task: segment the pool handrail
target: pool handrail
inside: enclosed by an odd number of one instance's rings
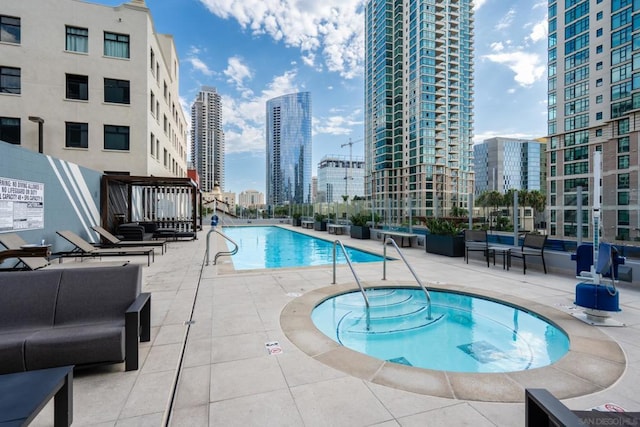
[[[425,294],[427,299],[427,305],[428,315],[427,319],[432,319],[431,305],[431,299],[430,294],[406,259],[397,245],[393,238],[387,237],[384,242],[383,257],[383,276],[382,280],[386,280],[386,263],[387,257],[386,253],[387,249],[387,245],[390,243],[394,246],[398,253],[400,257],[408,268]]]
[[[230,251],[220,251],[215,254],[213,264],[216,265],[217,259],[221,256],[230,256],[235,255],[238,251],[238,246],[236,242],[226,235],[212,226],[210,230],[207,234],[206,251],[206,263],[205,265],[209,266],[209,238],[211,233],[215,232],[234,245],[234,248]]]
[[[363,296],[365,303],[367,308],[369,308],[369,301],[367,297],[366,293],[361,283],[357,274],[354,269],[350,259],[343,244],[340,240],[335,240],[333,243],[333,280],[332,284],[336,284],[336,248],[338,243],[342,249],[344,255],[347,263]]]

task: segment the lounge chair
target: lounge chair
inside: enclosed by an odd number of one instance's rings
[[[36,270],[50,265],[50,262],[48,258],[43,256],[17,256],[13,257],[19,261],[10,269],[13,270]],[[0,243],[9,250],[16,251],[23,249],[23,247],[29,244],[21,238],[18,234],[12,233],[0,233]]]
[[[64,231],[57,231],[55,232],[76,247],[72,251],[55,253],[62,259],[64,257],[90,257],[113,256],[142,255],[146,255],[148,258],[148,267],[153,259],[155,261],[154,248],[144,247],[139,246],[133,247],[109,248],[100,248],[93,245],[71,231],[66,230]]]
[[[103,247],[131,247],[140,246],[144,247],[148,246],[159,247],[161,248],[161,255],[165,252],[167,245],[166,239],[149,240],[131,241],[118,239],[118,237],[114,235],[107,230],[100,226],[92,226],[92,229],[100,235],[103,241]]]

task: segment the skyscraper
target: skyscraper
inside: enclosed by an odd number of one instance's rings
[[[383,212],[390,222],[402,222],[408,214],[407,205],[413,206],[413,216],[448,215],[454,207],[468,209],[469,196],[473,191],[472,149],[473,45],[473,21],[472,0],[430,1],[406,0],[368,0],[365,12],[365,174],[367,197],[371,197],[376,210]]]
[[[323,157],[318,165],[318,180],[317,201],[330,203],[339,202],[344,202],[343,196],[348,196],[348,200],[353,200],[354,196],[364,197],[364,163],[363,158],[347,156],[328,155]]]
[[[311,122],[311,96],[308,91],[284,95],[267,101],[266,108],[266,148],[267,152],[266,161],[266,203],[271,206],[283,205],[289,203],[311,203],[311,163],[312,155]]]
[[[539,141],[497,137],[488,139],[473,146],[474,154],[475,196],[487,191],[497,191],[503,194],[511,189],[533,191],[533,190],[544,191],[544,174],[543,172],[545,143]]]
[[[222,128],[221,98],[214,87],[203,86],[191,108],[191,152],[193,165],[199,174],[202,191],[209,192],[213,190],[214,183],[218,183],[221,189],[224,189],[225,151],[225,140]]]
[[[578,218],[582,219],[582,236],[592,238],[594,233],[590,210],[594,203],[594,171],[593,152],[602,151],[601,235],[603,240],[628,240],[636,237],[640,227],[638,182],[639,174],[639,159],[637,154],[640,126],[640,69],[640,32],[636,26],[640,18],[639,2],[630,0],[592,1],[582,0],[562,1],[550,0],[548,11],[549,38],[548,43],[548,162],[549,166],[548,191],[549,234],[560,238],[577,236]],[[582,187],[582,213],[577,212],[578,187]]]

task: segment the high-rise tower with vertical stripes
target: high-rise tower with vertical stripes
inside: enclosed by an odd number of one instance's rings
[[[467,209],[473,189],[472,149],[473,121],[473,13],[471,0],[368,0],[365,12],[365,169],[366,192],[377,210],[391,222],[401,223],[407,218],[410,205],[414,218],[447,215],[455,208]]]

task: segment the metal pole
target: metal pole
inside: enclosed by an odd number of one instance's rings
[[[518,193],[514,191],[513,196],[514,218],[514,246],[519,246],[518,239],[519,222],[518,203]]]
[[[576,238],[578,248],[582,243],[583,236],[582,233],[582,209],[583,211],[582,202],[582,192],[583,186],[577,186],[577,196],[576,194],[577,200],[577,231]]]

